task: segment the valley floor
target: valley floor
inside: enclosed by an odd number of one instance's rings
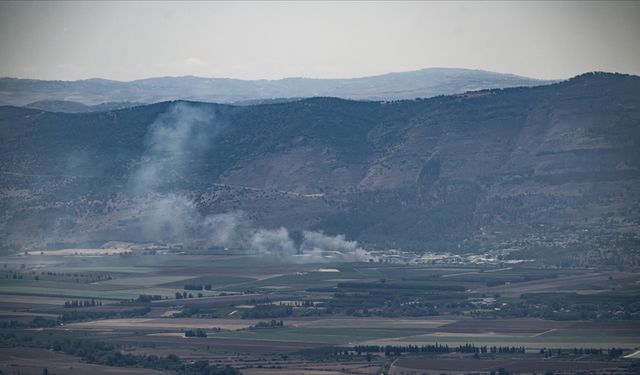
[[[0,332],[2,336],[0,369],[5,373],[41,373],[46,366],[50,374],[109,373],[151,374],[161,371],[177,372],[178,362],[190,366],[202,360],[216,366],[229,365],[247,374],[395,374],[489,372],[501,369],[528,373],[558,370],[568,373],[583,371],[633,373],[640,363],[633,355],[640,347],[640,314],[637,303],[640,292],[640,275],[635,270],[593,269],[545,269],[530,265],[408,265],[383,263],[282,264],[244,256],[193,253],[89,255],[72,253],[61,255],[21,255],[0,258]],[[181,360],[163,369],[158,363],[174,355]],[[79,351],[76,347],[90,347],[101,355]]]

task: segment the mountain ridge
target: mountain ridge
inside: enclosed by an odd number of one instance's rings
[[[512,77],[541,81],[554,82],[562,81],[562,79],[538,79],[511,73],[500,73],[482,69],[459,68],[445,67],[432,67],[414,70],[404,71],[397,71],[363,76],[351,77],[334,77],[324,78],[301,76],[296,76],[268,79],[264,78],[258,79],[250,79],[227,77],[212,77],[192,75],[169,76],[158,76],[148,77],[130,80],[120,80],[97,77],[73,80],[50,79],[28,78],[24,78],[5,76],[0,77],[0,79],[33,81],[38,82],[67,82],[72,83],[89,81],[123,83],[133,83],[143,81],[169,79],[182,79],[180,78],[193,79],[222,80],[231,80],[249,82],[259,81],[270,82],[276,82],[286,80],[353,80],[398,75],[402,75],[408,73],[421,73],[433,71],[454,71],[477,72],[489,73]],[[621,74],[625,73],[607,72],[602,71],[602,73]],[[593,72],[587,72],[586,74]]]
[[[168,102],[108,112],[73,114],[54,113],[10,107],[0,108],[0,129],[5,142],[0,149],[3,161],[0,170],[4,177],[0,202],[5,211],[14,213],[0,225],[6,243],[22,243],[25,229],[40,226],[43,238],[32,239],[32,243],[84,235],[93,238],[143,240],[137,217],[130,207],[167,194],[178,193],[192,200],[203,214],[241,211],[264,227],[286,227],[293,231],[312,229],[343,235],[372,247],[396,247],[415,250],[478,251],[496,248],[516,248],[535,253],[536,249],[583,254],[612,260],[638,249],[640,206],[640,76],[591,72],[550,86],[485,90],[465,94],[392,102],[355,101],[333,98],[310,98],[292,102],[246,106],[184,102]],[[221,128],[210,138],[201,154],[188,148],[177,154],[175,161],[190,167],[162,166],[162,183],[149,195],[136,196],[126,191],[131,175],[149,156],[149,127],[178,105],[213,114]]]
[[[137,102],[148,103],[180,99],[197,101],[229,103],[265,99],[322,96],[330,96],[366,100],[385,100],[408,99],[458,93],[480,89],[538,85],[552,82],[513,75],[476,70],[437,68],[429,68],[417,71],[393,73],[374,76],[342,79],[286,78],[275,80],[244,80],[228,78],[209,78],[189,76],[181,77],[156,77],[130,81],[116,81],[101,79],[93,79],[73,81],[53,81],[10,78],[0,78],[0,90],[5,94],[0,97],[0,104],[22,105],[45,100],[58,100],[78,102],[87,105],[95,105],[110,102]]]

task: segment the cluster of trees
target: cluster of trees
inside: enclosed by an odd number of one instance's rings
[[[434,316],[446,313],[454,315],[461,314],[474,307],[469,300],[467,294],[458,291],[463,287],[452,285],[444,286],[444,291],[414,289],[415,285],[411,283],[405,283],[410,287],[406,289],[392,289],[397,283],[390,282],[370,283],[357,283],[340,283],[344,288],[336,290],[335,288],[309,288],[309,292],[333,292],[333,298],[315,304],[312,300],[300,300],[289,308],[271,305],[269,298],[259,299],[252,299],[245,302],[249,305],[257,305],[254,309],[242,312],[241,317],[246,318],[260,319],[285,317],[293,315],[298,316],[306,316],[344,314],[358,317],[375,316],[391,317],[410,316],[414,317],[427,316]],[[366,289],[370,284],[377,285],[390,285],[391,287]],[[356,287],[363,287],[362,291],[357,289]]]
[[[183,289],[188,290],[212,290],[212,285],[210,284],[185,284]]]
[[[53,276],[68,277],[75,277],[94,278],[98,280],[104,279],[111,280],[112,278],[113,277],[109,274],[99,273],[94,274],[94,273],[89,274],[62,272],[43,271],[42,270],[41,275]]]
[[[150,368],[175,372],[180,375],[242,375],[237,369],[229,366],[211,366],[208,361],[198,361],[194,363],[185,363],[176,354],[170,354],[165,357],[153,355],[134,355],[129,353],[123,354],[119,348],[114,345],[107,343],[82,340],[74,339],[76,340],[66,340],[59,342],[53,344],[53,349],[67,354],[81,357],[85,361],[109,366],[126,367],[139,367]]]
[[[498,346],[493,346],[489,348],[489,353],[525,353],[525,348],[524,346],[520,347]],[[482,349],[480,353],[487,353],[487,347],[481,347],[481,349]]]
[[[175,294],[175,298],[177,299],[181,299],[194,298],[194,296],[192,293],[182,292],[176,292]],[[197,296],[197,298],[202,298],[203,296],[203,294],[202,293],[198,293]]]
[[[189,330],[185,331],[185,337],[199,337],[206,338],[207,336],[207,334],[205,330],[199,328],[194,330]]]
[[[610,348],[606,349],[598,348],[585,348],[563,349],[548,349],[544,348],[540,350],[540,354],[544,354],[546,359],[555,356],[571,355],[572,353],[574,356],[583,355],[606,355],[609,359],[613,359],[622,356],[624,350],[617,348]]]
[[[259,322],[249,328],[259,329],[262,328],[279,328],[284,326],[284,324],[283,320],[277,320],[273,319],[269,322],[262,322],[264,321]]]
[[[354,316],[371,316],[369,315],[388,317],[411,316],[434,316],[446,312],[450,314],[459,314],[472,306],[464,293],[446,292],[435,292],[416,290],[388,290],[384,289],[365,292],[335,292],[333,298],[323,303],[324,313],[329,314],[342,313]]]
[[[522,295],[520,301],[500,306],[500,310],[475,310],[471,311],[472,316],[479,318],[499,318],[530,317],[551,320],[640,320],[640,301],[633,296],[628,295],[613,293],[601,293],[593,295],[582,295],[574,293],[530,293]]]
[[[506,346],[502,347],[494,346],[490,347],[486,346],[477,346],[470,344],[460,345],[456,347],[450,347],[447,345],[441,345],[437,343],[433,345],[412,345],[402,346],[388,345],[384,346],[372,345],[363,345],[355,346],[350,350],[361,356],[364,353],[376,353],[383,352],[387,356],[398,356],[404,353],[448,353],[452,352],[481,354],[486,353],[525,353],[525,347]],[[349,349],[344,351],[348,353]]]
[[[383,353],[387,356],[399,356],[403,353],[446,353],[457,352],[462,353],[485,354],[489,353],[494,354],[521,354],[525,353],[525,346],[477,346],[470,344],[460,345],[456,347],[437,344],[400,346],[390,345],[383,346],[377,345],[359,345],[351,348],[337,349],[334,352],[335,355],[349,355],[353,352],[358,355],[377,353]],[[541,349],[539,354],[544,354],[546,358],[565,355],[605,355],[610,359],[614,359],[623,355],[623,350],[618,348],[611,348],[607,349],[597,348],[575,348],[573,349]]]
[[[156,300],[162,300],[162,296],[160,295],[150,295],[142,294],[137,297],[136,302],[148,303],[153,301]]]
[[[245,304],[248,305],[259,305],[272,303],[269,297],[267,295],[266,297],[257,299],[255,298],[250,299],[245,301]],[[253,291],[249,292],[252,293],[253,293]]]
[[[100,281],[105,280],[112,280],[112,276],[110,274],[102,273],[92,273],[86,274],[82,273],[78,273],[42,271],[41,272],[31,271],[30,274],[35,275],[34,280],[41,280],[40,276],[47,276],[47,279],[52,279],[63,280],[68,277],[78,283],[79,283],[82,278],[83,283],[87,283]],[[24,275],[14,272],[12,278],[15,279],[23,279]],[[9,278],[9,274],[7,273],[5,278]]]
[[[5,328],[16,329],[33,328],[52,327],[57,326],[60,322],[56,319],[47,318],[41,317],[36,317],[30,321],[16,320],[4,321],[0,322],[0,328],[7,329]]]
[[[69,311],[65,311],[57,318],[34,317],[31,321],[19,320],[13,320],[0,322],[0,328],[30,328],[53,327],[58,325],[62,322],[66,322],[101,319],[122,318],[131,318],[145,315],[151,311],[150,307],[142,307],[125,310],[97,311],[81,311],[75,310]],[[99,304],[96,300],[96,306]]]
[[[291,306],[269,305],[257,305],[255,308],[241,312],[241,319],[258,319],[273,318],[288,317],[293,314],[293,309]]]
[[[608,348],[607,354],[610,359],[616,358],[622,356],[623,352],[623,350],[618,348],[610,348],[609,350]]]
[[[437,343],[433,345],[409,345],[405,346],[397,345],[358,345],[351,348],[337,349],[334,352],[335,355],[350,355],[353,351],[358,355],[374,353],[383,353],[387,356],[398,356],[404,353],[451,353],[455,352],[462,353],[487,354],[488,353],[495,354],[499,353],[506,354],[524,354],[525,350],[524,346],[476,346],[472,344],[461,345],[454,347],[449,347],[449,345],[441,345]],[[544,354],[546,359],[554,356],[571,355],[575,356],[588,354],[595,355],[605,355],[611,359],[622,356],[624,350],[616,348],[603,349],[599,348],[576,348],[572,349],[540,349],[540,354]]]
[[[145,315],[151,311],[150,307],[144,307],[142,308],[137,308],[128,310],[110,311],[72,311],[64,312],[61,316],[61,320],[65,322],[100,319],[123,318],[130,318]]]
[[[85,300],[87,299],[83,300],[75,300],[65,301],[64,306],[66,308],[74,308],[87,307],[91,307],[102,306],[102,301],[96,301],[95,299]]]
[[[437,343],[433,345],[420,345],[396,346],[388,345],[384,346],[374,345],[362,345],[354,346],[353,348],[345,350],[345,352],[353,351],[360,355],[363,353],[376,353],[383,352],[388,355],[392,353],[398,353],[394,355],[398,355],[401,353],[449,353],[451,350],[448,345],[440,345]]]

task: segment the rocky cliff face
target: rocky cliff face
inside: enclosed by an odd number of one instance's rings
[[[0,108],[2,195],[2,236],[5,244],[46,243],[80,238],[101,240],[118,239],[141,240],[139,203],[170,192],[188,196],[202,214],[241,211],[261,226],[340,233],[373,247],[398,247],[417,250],[479,250],[488,248],[565,249],[592,251],[601,249],[636,250],[640,242],[640,77],[600,73],[583,75],[561,83],[545,86],[484,91],[420,100],[389,102],[357,102],[331,98],[316,98],[284,103],[240,107],[197,103],[164,103],[100,113],[64,114],[8,107]],[[185,120],[174,114],[176,105],[199,112],[188,135],[177,142],[172,132],[157,151],[158,140],[152,124],[175,132]],[[153,189],[145,191],[131,189],[133,175],[155,159],[161,160]]]

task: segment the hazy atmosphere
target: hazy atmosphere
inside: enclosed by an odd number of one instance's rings
[[[262,1],[214,2],[134,1],[0,2],[0,375],[541,375],[636,375],[640,373],[640,2],[501,2]]]
[[[275,79],[287,77],[345,78],[434,67],[458,67],[517,74],[540,79],[563,79],[587,71],[604,71],[640,74],[640,3],[636,2],[407,2],[179,2],[34,2],[0,2],[0,76],[64,80],[95,78],[131,80],[156,76],[181,76],[188,75],[250,79]]]

